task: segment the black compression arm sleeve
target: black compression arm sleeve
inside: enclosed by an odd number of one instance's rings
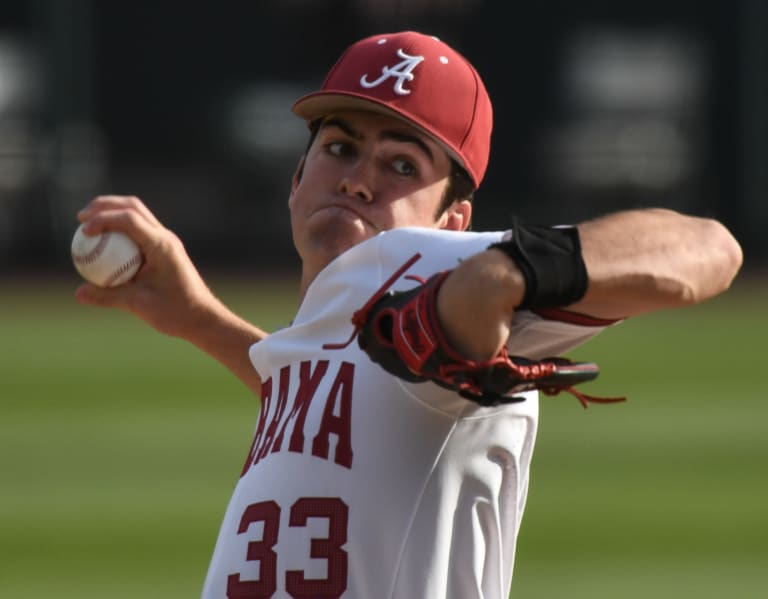
[[[561,307],[574,303],[583,297],[587,290],[588,280],[586,268],[581,253],[581,245],[578,230],[575,226],[552,227],[524,224],[515,219],[512,228],[512,239],[493,244],[489,248],[499,249],[505,253],[516,263],[524,278],[526,286],[524,297],[518,309],[542,307]]]

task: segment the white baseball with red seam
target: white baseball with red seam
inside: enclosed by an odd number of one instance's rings
[[[143,259],[139,246],[129,237],[124,233],[116,231],[105,231],[96,235],[84,235],[81,224],[74,234],[71,246],[72,259],[76,269],[84,279],[100,287],[113,287],[124,284],[131,280],[142,265]]]

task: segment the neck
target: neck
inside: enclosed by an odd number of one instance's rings
[[[317,276],[325,267],[328,263],[320,265],[312,265],[305,262],[302,265],[302,270],[299,293],[299,302],[303,301],[309,287]]]

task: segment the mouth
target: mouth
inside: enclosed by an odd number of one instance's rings
[[[347,204],[337,203],[333,203],[321,207],[314,211],[318,213],[326,211],[334,212],[341,215],[344,215],[349,218],[353,218],[360,221],[369,228],[379,233],[381,229],[360,212],[354,208]]]

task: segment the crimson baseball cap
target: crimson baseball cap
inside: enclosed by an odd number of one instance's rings
[[[294,113],[310,122],[339,110],[368,110],[397,117],[420,129],[441,144],[466,170],[477,188],[482,180],[488,164],[492,123],[492,105],[482,80],[472,65],[459,53],[435,37],[411,31],[375,35],[356,42],[344,52],[329,72],[320,90],[299,98],[293,106]]]

